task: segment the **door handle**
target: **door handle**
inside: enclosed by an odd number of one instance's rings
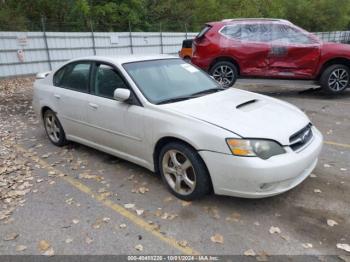
[[[60,95],[56,94],[54,94],[54,96],[56,99],[60,99],[62,97]]]
[[[97,109],[99,106],[98,105],[93,103],[89,103],[89,106],[94,109]]]

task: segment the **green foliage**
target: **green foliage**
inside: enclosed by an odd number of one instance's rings
[[[300,26],[310,31],[348,30],[350,23],[350,0],[220,0],[88,0],[0,0],[0,30],[42,30],[41,18],[45,18],[46,29],[54,31],[89,31],[92,25],[95,31],[128,31],[130,26],[133,31],[198,31],[207,22],[221,20],[227,18],[261,17],[280,18],[287,19]]]

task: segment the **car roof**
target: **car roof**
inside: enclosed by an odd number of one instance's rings
[[[132,55],[112,56],[92,56],[82,57],[71,60],[69,61],[71,62],[83,60],[103,61],[112,63],[117,64],[121,64],[134,62],[145,61],[155,60],[166,59],[171,59],[178,58],[180,57],[170,55],[160,54],[156,54],[152,55]]]
[[[293,24],[289,21],[284,19],[264,18],[236,18],[232,19],[224,19],[220,21],[206,23],[206,24],[211,25],[217,24],[221,24],[226,25],[224,24],[245,23],[269,23],[273,22],[276,23]]]

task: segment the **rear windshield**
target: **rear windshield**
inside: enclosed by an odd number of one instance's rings
[[[211,26],[209,25],[205,25],[204,27],[199,33],[196,37],[199,38],[203,37],[211,28]]]
[[[183,40],[183,42],[182,47],[185,48],[192,48],[192,41],[194,40],[190,39],[187,39],[189,40]]]

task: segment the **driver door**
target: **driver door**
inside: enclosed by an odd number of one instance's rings
[[[274,77],[299,78],[303,78],[305,79],[312,78],[318,65],[320,54],[320,43],[316,39],[312,38],[307,34],[298,29],[288,25],[282,24],[273,24],[272,27],[271,38],[271,48],[268,59],[268,76]]]
[[[104,147],[104,151],[107,151],[125,158],[132,158],[135,162],[145,158],[144,153],[144,132],[145,128],[144,123],[144,108],[139,105],[116,101],[113,97],[115,89],[120,88],[130,89],[126,82],[119,72],[112,66],[97,62],[93,65],[93,72],[91,88],[91,94],[88,105],[88,119],[91,131],[91,140],[98,145]]]

